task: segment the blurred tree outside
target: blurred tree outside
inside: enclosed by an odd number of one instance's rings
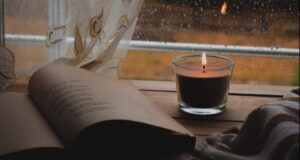
[[[212,44],[235,45],[268,47],[299,48],[299,0],[294,0],[281,1],[279,0],[247,0],[243,1],[227,0],[216,0],[212,1],[198,0],[146,0],[140,13],[138,21],[133,38],[135,40],[191,43]],[[231,58],[236,62],[233,77],[233,83],[240,83],[269,84],[284,85],[300,85],[296,82],[299,75],[299,57],[271,56],[261,56],[253,54],[244,55],[219,53],[207,53],[210,54],[221,54]],[[177,56],[185,53],[148,52],[148,51],[129,51],[123,63],[119,73],[120,78],[136,79],[165,80],[174,80],[174,75],[172,69],[172,60]],[[221,10],[225,2],[227,9],[223,14]]]

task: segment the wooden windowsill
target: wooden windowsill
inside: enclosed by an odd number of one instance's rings
[[[289,86],[261,85],[235,84],[231,84],[230,89],[230,94],[228,100],[227,107],[226,111],[222,114],[214,117],[208,118],[203,119],[203,118],[192,117],[183,113],[179,111],[177,104],[177,99],[175,82],[169,81],[155,81],[133,80],[128,80],[136,87],[147,97],[153,101],[156,105],[158,107],[171,116],[180,123],[195,134],[200,141],[207,136],[217,132],[221,132],[230,128],[235,127],[239,128],[243,123],[248,114],[259,106],[275,100],[284,95],[288,92],[297,87]],[[6,91],[27,92],[27,86],[29,79],[28,77],[23,77],[17,79],[14,84],[8,87]]]

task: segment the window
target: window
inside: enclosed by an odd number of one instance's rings
[[[251,0],[253,1],[216,0],[212,1],[208,0],[146,0],[140,13],[138,22],[133,36],[133,40],[153,41],[166,42],[187,43],[222,45],[223,50],[232,46],[238,46],[267,47],[275,50],[279,48],[293,48],[296,54],[293,56],[286,56],[288,52],[284,51],[278,56],[275,52],[268,54],[264,53],[257,55],[263,50],[258,47],[256,52],[252,52],[250,47],[247,54],[247,49],[242,52],[237,50],[233,51],[224,52],[215,45],[208,54],[220,54],[231,58],[236,62],[233,77],[233,83],[275,84],[288,85],[299,85],[299,0],[293,0],[282,1],[276,0]],[[129,50],[126,61],[121,69],[120,75],[122,78],[172,80],[174,79],[173,75],[171,62],[173,58],[187,52],[178,52],[170,51],[166,52],[156,51],[143,51]],[[189,48],[186,51],[193,54],[193,49]],[[205,46],[201,46],[206,50]]]
[[[204,50],[209,54],[217,54],[227,56],[233,59],[236,62],[233,77],[233,83],[275,84],[282,85],[299,85],[299,0],[248,0],[244,1],[226,0],[145,0],[143,4],[127,55],[119,71],[119,77],[129,79],[168,80],[174,80],[171,62],[176,56],[184,54],[198,54]],[[17,0],[5,0],[5,27],[7,35],[35,35],[37,39],[26,40],[22,41],[7,40],[7,46],[17,55],[16,68],[18,76],[24,76],[29,74],[35,69],[54,59],[49,54],[44,43],[39,42],[39,36],[46,36],[48,28],[48,21],[51,17],[51,9],[54,9],[50,2],[55,0],[44,1],[26,0],[21,1]]]
[[[48,29],[48,1],[42,0],[44,1],[26,0],[22,1],[14,0],[4,0],[5,29],[5,35],[13,35],[20,38],[21,35],[26,35],[29,37],[40,35],[38,36],[46,36]],[[22,40],[14,39],[11,41],[6,37],[6,45],[15,55],[15,68],[17,76],[27,76],[31,74],[35,70],[50,61],[51,58],[48,52],[44,42],[38,42],[38,40],[32,39]]]

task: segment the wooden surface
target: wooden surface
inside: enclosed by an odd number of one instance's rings
[[[212,134],[217,132],[221,132],[229,129],[235,127],[240,128],[248,114],[253,110],[261,105],[275,100],[281,97],[285,94],[292,89],[297,87],[285,86],[257,85],[249,85],[231,84],[230,89],[230,93],[227,105],[227,109],[223,114],[213,117],[209,118],[205,118],[193,117],[185,114],[179,111],[177,104],[177,99],[175,83],[167,81],[153,81],[131,80],[127,80],[129,81],[140,90],[141,90],[144,95],[154,102],[157,106],[191,131],[197,136],[197,140],[200,141],[204,138]],[[25,77],[26,78],[20,78],[12,85],[6,90],[8,91],[27,92],[27,85],[29,80]]]

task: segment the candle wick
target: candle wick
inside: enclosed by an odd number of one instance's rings
[[[203,65],[203,73],[207,72],[205,71],[206,67],[206,66],[207,65]]]

